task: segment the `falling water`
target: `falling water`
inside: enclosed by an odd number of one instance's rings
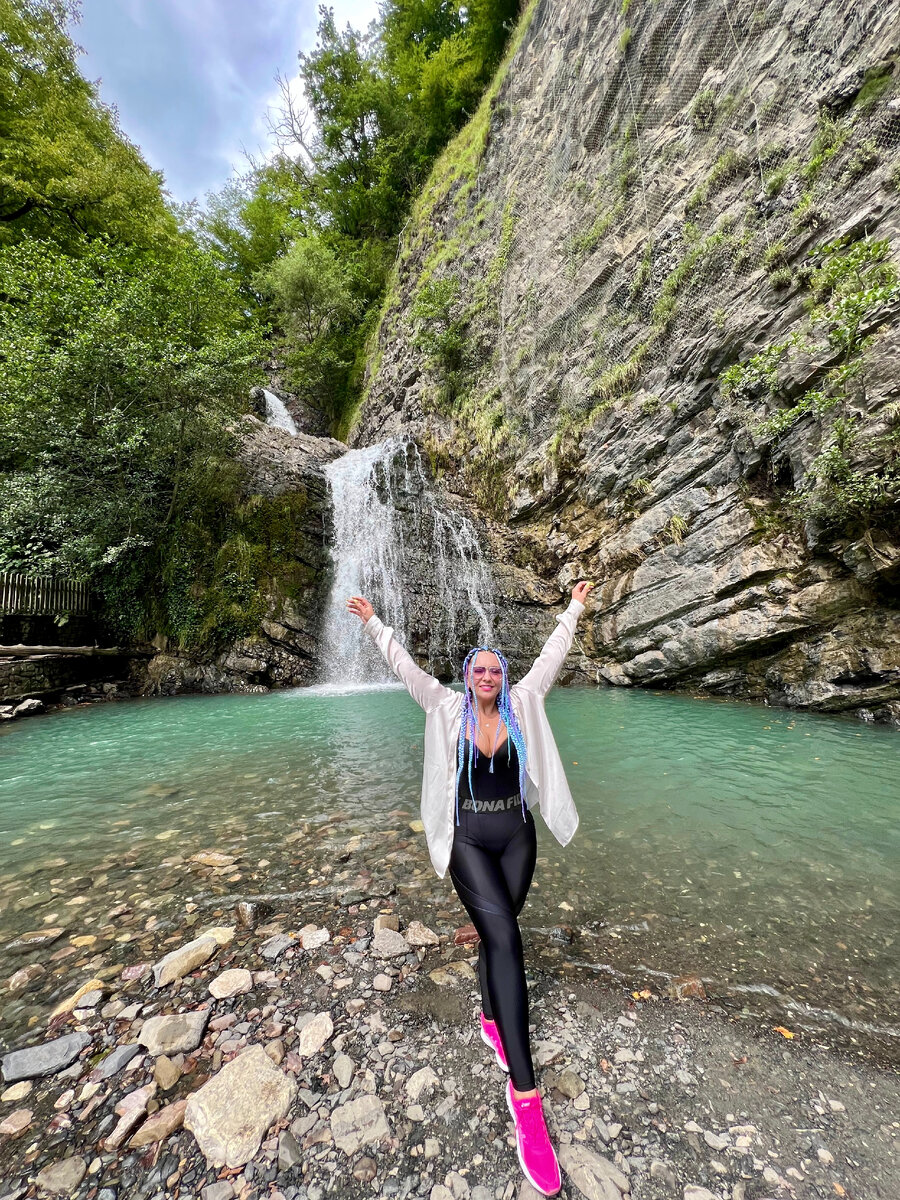
[[[429,666],[433,670],[457,659],[474,640],[484,642],[492,640],[491,578],[471,521],[439,502],[429,484],[417,448],[396,438],[374,446],[352,450],[326,467],[333,505],[334,531],[332,549],[334,575],[324,625],[325,680],[330,683],[354,684],[384,681],[394,678],[354,617],[346,612],[346,597],[363,595],[372,602],[378,615],[405,645],[410,646],[414,630],[427,634]]]
[[[293,436],[297,436],[298,430],[295,423],[283,402],[273,393],[266,389],[262,389],[266,406],[266,423],[270,426],[284,430]]]

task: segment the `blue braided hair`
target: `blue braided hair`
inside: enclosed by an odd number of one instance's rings
[[[473,761],[477,760],[478,750],[476,736],[479,725],[478,697],[470,693],[468,676],[470,667],[479,652],[493,653],[499,661],[502,671],[502,686],[497,698],[497,705],[500,716],[508,731],[507,748],[508,762],[511,758],[510,743],[516,747],[519,764],[519,787],[523,816],[525,821],[525,801],[527,752],[524,737],[513,710],[510,693],[507,660],[499,651],[491,647],[480,646],[469,650],[463,664],[464,696],[458,743],[456,790],[456,824],[459,825],[459,788],[464,766],[466,741],[470,738],[472,747],[468,765],[468,781],[475,811],[478,812],[472,777]],[[493,771],[493,753],[489,770]]]

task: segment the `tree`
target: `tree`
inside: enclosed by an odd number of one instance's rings
[[[253,168],[246,176],[233,178],[220,193],[208,195],[206,209],[194,219],[193,226],[201,242],[232,276],[242,296],[255,308],[264,302],[257,281],[269,266],[288,251],[295,239],[303,236],[314,219],[312,187],[304,171],[283,153],[269,162]]]
[[[77,18],[77,8],[64,0],[0,0],[0,246],[30,235],[52,238],[64,248],[76,247],[83,237],[103,234],[131,244],[150,246],[176,236],[176,223],[163,201],[161,176],[152,170],[119,130],[114,111],[101,104],[92,85],[81,76],[76,65],[76,48],[66,32],[67,21]]]
[[[396,231],[398,210],[403,194],[394,173],[384,170],[379,153],[382,140],[401,137],[406,118],[390,81],[379,68],[376,42],[357,33],[348,25],[344,33],[337,32],[332,9],[321,6],[317,48],[312,53],[299,55],[301,76],[318,131],[313,148],[324,217],[342,233],[355,237],[390,236]]]
[[[160,256],[97,239],[86,239],[72,256],[61,255],[53,242],[24,239],[0,258],[0,569],[55,572],[91,582],[101,591],[115,589],[124,572],[147,602],[159,597],[162,568],[186,525],[208,522],[211,493],[221,505],[232,470],[227,422],[243,410],[260,351],[259,335],[242,329],[240,306],[233,287],[210,259],[185,237]]]

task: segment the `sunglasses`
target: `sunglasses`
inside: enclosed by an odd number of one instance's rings
[[[482,678],[488,671],[493,679],[498,679],[502,678],[502,667],[492,667],[488,668],[481,666],[476,666],[471,668],[472,675],[476,678]]]

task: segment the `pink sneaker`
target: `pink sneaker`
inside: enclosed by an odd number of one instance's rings
[[[550,1140],[543,1113],[541,1097],[537,1095],[521,1099],[514,1098],[512,1081],[508,1080],[506,1090],[507,1103],[515,1125],[518,1157],[522,1171],[534,1187],[543,1194],[550,1197],[561,1190],[561,1176],[558,1161]]]
[[[493,1021],[488,1021],[481,1012],[480,1019],[482,1040],[495,1051],[497,1061],[502,1070],[508,1073],[509,1069],[498,1028]]]

